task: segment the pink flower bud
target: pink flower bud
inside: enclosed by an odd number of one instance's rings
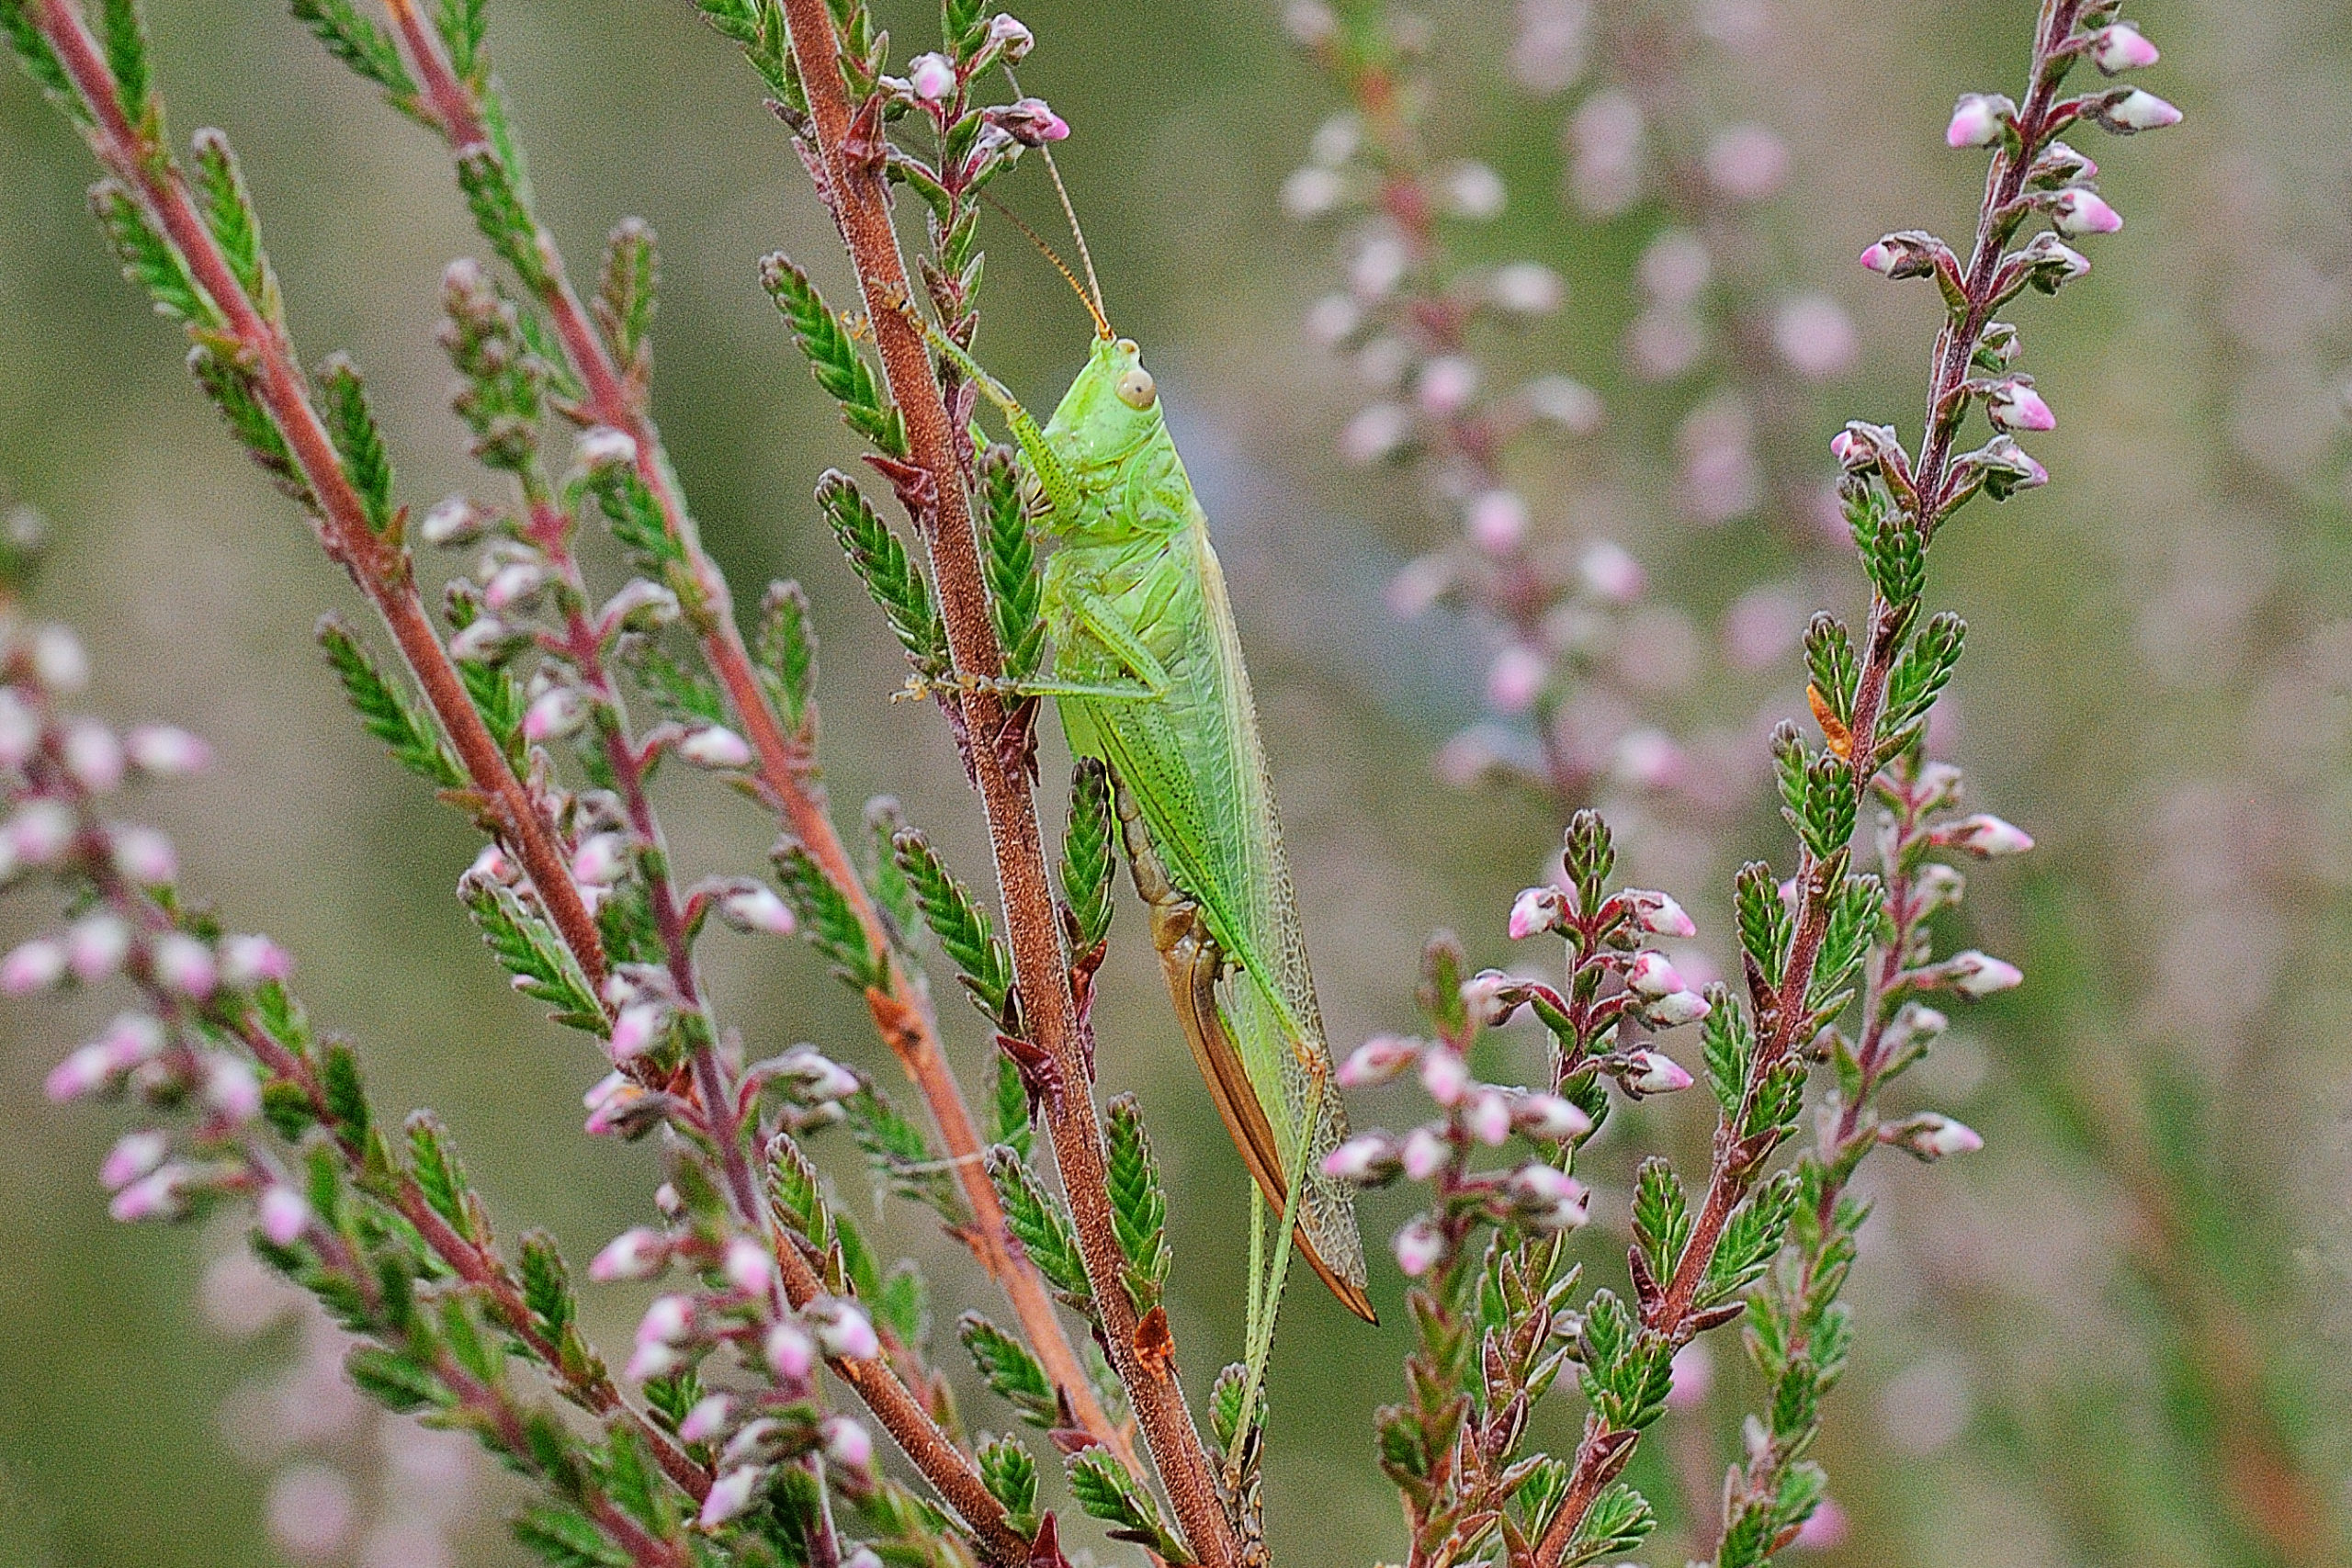
[[[1981,813],[1936,828],[1931,836],[1933,842],[1986,859],[2025,852],[2035,847],[2031,835],[1997,816]]]
[[[11,770],[20,769],[40,748],[43,728],[39,716],[14,687],[0,688],[0,766]]]
[[[1900,1148],[1927,1163],[1957,1154],[1974,1152],[1984,1147],[1981,1135],[1964,1124],[1935,1112],[1923,1112],[1904,1122],[1882,1128],[1879,1134],[1881,1141]]]
[[[665,1004],[656,1001],[637,1002],[622,1009],[615,1021],[607,1045],[608,1055],[616,1064],[628,1064],[664,1041],[671,1012]]]
[[[744,1513],[752,1505],[759,1486],[768,1473],[766,1467],[752,1466],[725,1471],[714,1481],[705,1497],[698,1517],[699,1526],[706,1530],[715,1529]]]
[[[1688,989],[1679,989],[1657,998],[1642,1010],[1643,1017],[1654,1026],[1662,1029],[1678,1027],[1702,1020],[1712,1011],[1712,1007],[1700,993]]]
[[[1474,542],[1483,552],[1498,557],[1510,555],[1524,542],[1529,522],[1528,505],[1516,492],[1503,488],[1482,491],[1473,498],[1467,508],[1467,528]]]
[[[46,865],[61,855],[73,841],[79,825],[73,811],[61,802],[38,798],[24,805],[6,825],[6,846],[19,863],[33,866]]]
[[[1017,64],[1027,55],[1034,45],[1034,35],[1026,26],[1008,13],[1000,13],[989,18],[988,43],[1001,50],[1005,62]]]
[[[828,1359],[869,1359],[880,1352],[878,1337],[866,1313],[854,1303],[835,1299],[813,1305],[808,1315],[819,1345]]]
[[[263,1098],[260,1081],[253,1067],[241,1058],[216,1055],[208,1061],[205,1094],[207,1101],[224,1119],[238,1125],[250,1121],[261,1111]]]
[[[419,525],[419,533],[427,544],[445,548],[462,547],[480,537],[485,519],[466,496],[453,494],[435,503],[425,513]]]
[[[49,989],[65,977],[69,958],[62,943],[51,939],[33,939],[17,946],[0,960],[0,993],[20,997]]]
[[[1801,1550],[1822,1551],[1832,1551],[1843,1544],[1850,1532],[1849,1520],[1844,1509],[1833,1499],[1824,1497],[1799,1528],[1792,1544]]]
[[[1514,643],[1498,655],[1488,669],[1486,689],[1487,701],[1498,711],[1510,716],[1525,713],[1534,705],[1550,674],[1549,662],[1540,653],[1523,645]]]
[[[2030,384],[2021,379],[2001,382],[1986,398],[1986,415],[1996,428],[2005,430],[2047,431],[2055,427],[2054,416],[2047,403]]]
[[[1469,1091],[1473,1081],[1466,1065],[1460,1054],[1444,1045],[1432,1045],[1422,1053],[1420,1077],[1424,1089],[1438,1104],[1449,1109],[1459,1104]]]
[[[1508,193],[1503,180],[1489,165],[1475,161],[1462,161],[1444,172],[1443,189],[1449,209],[1454,216],[1476,221],[1487,221],[1500,215],[1507,204]]]
[[[1676,1092],[1689,1088],[1694,1081],[1690,1074],[1671,1059],[1659,1053],[1643,1047],[1629,1054],[1629,1067],[1624,1086],[1629,1092],[1641,1096]]]
[[[1479,1090],[1471,1098],[1464,1117],[1465,1125],[1473,1137],[1487,1146],[1498,1147],[1507,1141],[1511,1130],[1511,1111],[1510,1100],[1498,1089],[1487,1088]]]
[[[705,1396],[691,1408],[680,1425],[677,1435],[682,1441],[691,1444],[710,1442],[727,1430],[736,1403],[732,1396],[723,1393],[713,1393]]]
[[[2129,70],[2144,68],[2155,64],[2161,57],[2158,50],[2130,22],[2121,22],[2104,28],[2093,35],[2089,51],[2090,59],[2102,73],[2111,75]]]
[[[2101,118],[2107,129],[2127,134],[2143,130],[2164,128],[2178,123],[2183,117],[2181,111],[2168,101],[2140,89],[2133,89],[2120,101],[2106,109]]]
[[[636,1332],[636,1343],[640,1344],[677,1345],[689,1337],[694,1323],[694,1303],[690,1297],[681,1293],[670,1293],[657,1297],[649,1306]]]
[[[1521,1219],[1539,1229],[1559,1231],[1578,1228],[1589,1222],[1590,1195],[1582,1183],[1555,1168],[1541,1162],[1532,1162],[1513,1172],[1506,1188]]]
[[[1635,955],[1627,972],[1627,982],[1631,988],[1643,997],[1656,998],[1689,989],[1681,976],[1663,953],[1653,950],[1644,950]]]
[[[31,652],[34,672],[41,683],[54,692],[70,694],[81,691],[87,683],[89,670],[87,656],[79,639],[65,626],[51,625],[40,627],[34,637]]]
[[[184,932],[173,931],[155,941],[150,956],[155,982],[165,990],[200,1001],[209,998],[218,987],[218,968],[211,947],[199,940]]]
[[[1577,557],[1577,573],[1586,590],[1597,598],[1614,604],[1629,604],[1642,596],[1646,585],[1646,574],[1632,554],[1613,541],[1605,539],[1593,542]]]
[[[128,762],[122,744],[111,729],[100,723],[86,720],[74,723],[64,735],[62,749],[65,769],[85,789],[96,794],[109,793],[120,785]]]
[[[1858,257],[1859,263],[1866,269],[1883,276],[1892,276],[1901,259],[1900,254],[1883,239],[1866,247]],[[1838,443],[1845,437],[1833,437],[1833,452],[1838,452]],[[1838,453],[1842,462],[1845,454]]]
[[[1434,419],[1447,419],[1465,410],[1477,392],[1480,380],[1476,363],[1461,355],[1447,355],[1431,359],[1424,366],[1417,385],[1417,397],[1423,412]]]
[[[850,1417],[837,1416],[825,1419],[820,1428],[826,1457],[834,1464],[853,1470],[863,1470],[872,1462],[873,1445],[870,1434],[861,1423]]]
[[[681,758],[695,766],[717,770],[741,769],[752,761],[752,749],[742,738],[730,729],[713,724],[695,729],[677,744],[676,750]]]
[[[589,707],[582,694],[570,686],[552,686],[531,702],[524,716],[523,731],[526,740],[542,743],[574,733],[586,722]]]
[[[1519,941],[1540,932],[1558,930],[1565,924],[1567,914],[1567,902],[1566,893],[1556,886],[1542,885],[1522,890],[1513,903],[1509,922],[1509,933],[1512,941]]]
[[[1376,1132],[1354,1136],[1335,1148],[1324,1159],[1322,1169],[1331,1179],[1358,1185],[1371,1185],[1392,1177],[1400,1167],[1396,1141],[1386,1133]]]
[[[1023,98],[992,113],[992,120],[1022,145],[1033,147],[1066,139],[1069,134],[1069,126],[1041,99],[1033,96]]]
[[[1703,1404],[1713,1382],[1712,1354],[1703,1342],[1694,1339],[1676,1353],[1669,1363],[1670,1382],[1667,1400],[1668,1408],[1678,1411],[1688,1411],[1699,1408]]]
[[[1523,1135],[1540,1142],[1556,1143],[1581,1137],[1592,1130],[1591,1119],[1584,1111],[1561,1096],[1548,1093],[1532,1093],[1521,1096],[1513,1108],[1513,1124]]]
[[[1418,1060],[1422,1043],[1407,1036],[1379,1035],[1359,1046],[1340,1065],[1335,1077],[1342,1087],[1367,1088],[1392,1081]]]
[[[751,1238],[740,1236],[729,1241],[725,1256],[724,1273],[731,1287],[746,1295],[764,1299],[774,1285],[775,1278],[775,1265],[765,1247]]]
[[[1498,308],[1519,316],[1544,316],[1556,312],[1566,300],[1566,286],[1557,272],[1536,262],[1517,262],[1498,267],[1488,280],[1487,293]]]
[[[1532,415],[1555,424],[1572,434],[1588,435],[1599,429],[1606,412],[1599,395],[1589,388],[1564,375],[1551,374],[1533,378],[1521,389],[1520,400]]]
[[[593,1135],[619,1134],[646,1124],[660,1097],[615,1073],[603,1081],[614,1086],[597,1097],[582,1129]]]
[[[928,52],[917,56],[910,62],[908,70],[908,80],[916,96],[924,102],[934,103],[944,101],[954,94],[958,85],[957,73],[954,63],[939,52]]]
[[[2053,228],[2062,234],[2072,236],[2118,231],[2124,226],[2121,215],[2095,192],[2086,187],[2075,186],[2054,193],[2051,204]]]
[[[1682,939],[1695,937],[1697,929],[1678,901],[1664,893],[1651,890],[1627,888],[1616,895],[1615,899],[1625,910],[1632,926],[1645,933]]]
[[[462,662],[488,662],[500,659],[518,638],[516,633],[496,616],[485,615],[479,616],[451,637],[447,649],[452,658]]]
[[[77,1048],[50,1072],[44,1082],[44,1093],[52,1103],[63,1103],[98,1092],[109,1085],[121,1069],[113,1054],[104,1043],[93,1043]]]
[[[273,1244],[281,1247],[292,1247],[309,1226],[311,1217],[311,1206],[301,1194],[290,1186],[272,1185],[263,1195],[257,1203],[257,1220],[263,1235]]]
[[[1445,1240],[1438,1228],[1425,1218],[1416,1218],[1396,1232],[1393,1244],[1394,1252],[1402,1271],[1409,1278],[1419,1278],[1428,1273],[1442,1258]]]
[[[662,1234],[649,1227],[634,1227],[611,1239],[591,1262],[587,1270],[590,1280],[601,1283],[653,1279],[661,1273],[669,1261],[669,1243]]]
[[[797,917],[784,899],[767,886],[752,884],[740,886],[721,896],[717,904],[718,913],[730,927],[745,932],[788,936],[797,930]]]
[[[168,837],[157,829],[137,826],[119,826],[108,829],[110,854],[117,870],[127,879],[145,888],[167,886],[176,879],[178,865],[176,852]]]
[[[1404,445],[1410,434],[1409,417],[1403,408],[1392,402],[1378,402],[1366,406],[1342,429],[1336,442],[1343,459],[1357,465],[1368,465],[1389,456]]]
[[[123,1135],[112,1147],[100,1168],[100,1182],[110,1193],[149,1175],[162,1166],[171,1147],[166,1134],[158,1130],[141,1130]]]
[[[1425,1181],[1433,1177],[1447,1165],[1453,1155],[1452,1145],[1440,1131],[1428,1126],[1415,1128],[1405,1139],[1401,1152],[1401,1164],[1404,1174],[1409,1180]]]
[[[1967,94],[1959,98],[1946,131],[1947,145],[1954,150],[1991,146],[2001,140],[2007,123],[2016,112],[2014,103],[2000,95]]]
[[[135,1181],[116,1193],[108,1207],[110,1216],[119,1222],[131,1223],[153,1219],[176,1219],[186,1212],[188,1172],[178,1165],[167,1165]]]
[[[1973,999],[2019,986],[2024,978],[2022,971],[2007,962],[1976,950],[1967,950],[1951,957],[1941,966],[1951,987]]]
[[[626,433],[611,427],[600,426],[586,431],[577,440],[574,450],[575,460],[583,468],[594,469],[624,464],[634,464],[638,457],[638,446],[635,439]]]
[[[607,886],[620,880],[629,867],[631,857],[630,843],[627,835],[616,831],[594,834],[582,842],[575,852],[571,869],[576,881],[587,886]]]
[[[131,937],[128,923],[111,913],[97,911],[85,917],[69,929],[65,941],[69,966],[75,978],[85,984],[95,984],[115,974],[129,952]]]
[[[615,593],[599,612],[598,622],[608,633],[614,630],[655,631],[674,622],[682,612],[675,593],[670,588],[644,578],[635,578]]]
[[[797,1323],[780,1321],[771,1326],[763,1343],[763,1351],[771,1373],[780,1379],[797,1381],[808,1377],[816,1361],[816,1343]]]
[[[220,944],[221,977],[228,985],[243,989],[266,981],[282,983],[291,976],[292,960],[286,951],[265,934],[243,933],[227,936]]]
[[[492,574],[482,588],[481,602],[492,610],[502,615],[526,608],[536,601],[549,582],[550,575],[547,568],[535,562],[516,561],[503,566]]]

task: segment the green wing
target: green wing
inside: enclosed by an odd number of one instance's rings
[[[1162,666],[1167,690],[1154,701],[1109,701],[1069,695],[1057,699],[1072,748],[1106,760],[1136,802],[1172,882],[1198,906],[1204,924],[1235,967],[1216,988],[1222,1021],[1273,1137],[1274,1170],[1250,1161],[1278,1209],[1286,1195],[1282,1173],[1299,1167],[1299,1134],[1310,1122],[1298,1228],[1323,1271],[1361,1290],[1367,1277],[1351,1190],[1322,1174],[1322,1158],[1348,1135],[1317,999],[1250,692],[1222,572],[1195,504],[1185,526],[1117,550],[1065,547],[1051,566],[1093,578],[1091,587]],[[1136,672],[1101,639],[1067,616],[1056,626],[1057,675],[1066,680],[1133,682]]]

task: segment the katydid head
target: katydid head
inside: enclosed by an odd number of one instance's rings
[[[1052,417],[1051,428],[1078,454],[1121,453],[1162,427],[1154,378],[1141,362],[1140,349],[1132,338],[1098,339]]]

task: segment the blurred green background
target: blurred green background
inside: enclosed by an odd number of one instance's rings
[[[2352,1092],[2352,628],[2341,414],[2352,255],[2352,21],[2323,0],[2136,9],[2166,57],[2148,83],[2188,111],[2177,131],[2091,148],[2129,224],[2060,302],[2019,306],[2030,366],[2060,414],[2047,489],[1969,513],[1940,551],[1930,592],[1973,623],[1952,732],[1976,802],[2028,826],[2042,849],[1983,871],[1952,937],[2017,959],[2030,975],[1896,1095],[1980,1126],[1988,1148],[1930,1171],[1873,1161],[1854,1373],[1835,1396],[1823,1455],[1852,1532],[1818,1562],[1979,1566],[2341,1562],[2352,1456],[2344,1300]],[[353,599],[292,513],[232,451],[179,369],[180,343],[119,279],[82,208],[87,153],[13,73],[0,98],[0,488],[51,520],[55,556],[33,602],[86,635],[102,712],[197,728],[220,750],[213,773],[153,798],[198,890],[295,949],[314,1014],[356,1035],[383,1102],[443,1111],[507,1234],[548,1225],[578,1258],[648,1211],[650,1155],[578,1136],[578,1095],[600,1066],[506,993],[449,893],[474,845],[348,721],[311,647],[314,617]],[[1460,929],[1478,962],[1507,962],[1502,914],[1557,840],[1549,805],[1441,786],[1429,757],[1471,711],[1481,649],[1461,627],[1392,625],[1376,596],[1386,570],[1437,539],[1410,485],[1341,467],[1330,441],[1358,393],[1297,323],[1336,274],[1328,241],[1277,220],[1276,191],[1333,101],[1267,0],[1045,1],[1019,8],[1041,41],[1023,75],[1078,128],[1062,156],[1120,329],[1144,342],[1224,525],[1331,1032],[1340,1046],[1409,1020],[1411,964],[1430,927]],[[655,407],[705,532],[747,602],[775,574],[808,583],[825,642],[826,762],[838,815],[888,790],[968,869],[983,864],[975,805],[933,717],[885,701],[900,664],[808,504],[817,469],[854,455],[755,284],[754,257],[780,244],[844,294],[833,237],[750,75],[682,0],[495,0],[492,38],[541,199],[579,274],[623,212],[650,219],[664,243]],[[93,1176],[116,1119],[41,1102],[40,1078],[101,1009],[12,1007],[0,1036],[0,1568],[275,1562],[264,1493],[292,1508],[321,1459],[354,1472],[363,1524],[465,1504],[443,1458],[342,1417],[330,1380],[285,1384],[303,1331],[265,1328],[230,1235],[112,1226]],[[436,144],[388,112],[266,0],[153,0],[174,123],[227,127],[256,191],[304,353],[347,347],[367,368],[413,503],[471,483],[432,333],[440,266],[477,248]],[[1860,322],[1860,372],[1793,418],[1814,455],[1847,416],[1917,425],[1932,299],[1860,275],[1850,257],[1885,228],[1964,225],[1981,167],[1939,144],[1954,92],[2013,86],[2034,9],[2023,0],[1757,0],[1761,40],[1702,81],[1719,117],[1771,125],[1794,152],[1791,187],[1765,214],[1793,286],[1828,290]],[[1563,541],[1605,526],[1701,629],[1759,584],[1850,610],[1859,579],[1757,520],[1695,532],[1665,504],[1680,393],[1632,381],[1617,349],[1654,213],[1577,220],[1559,203],[1561,106],[1510,84],[1510,8],[1439,2],[1434,144],[1497,165],[1514,197],[1472,254],[1539,256],[1569,278],[1570,310],[1503,356],[1577,375],[1609,399],[1609,430],[1526,478],[1577,499],[1538,512]],[[1364,1331],[1302,1288],[1277,1350],[1269,1527],[1285,1564],[1362,1563],[1401,1547],[1366,1419],[1396,1388],[1401,1330]],[[1114,931],[1102,1077],[1143,1092],[1176,1194],[1175,1327],[1196,1383],[1238,1345],[1240,1175],[1163,1009],[1132,907]],[[893,1081],[862,1015],[808,953],[712,940],[722,1003],[762,1047],[808,1038]],[[980,348],[1016,389],[1044,402],[1083,352],[1086,325],[1051,272],[999,234]],[[1718,1337],[1716,1398],[1648,1443],[1638,1474],[1669,1517],[1652,1561],[1708,1550],[1682,1529],[1736,1450],[1736,1348]],[[1628,872],[1673,891],[1719,944],[1731,864],[1785,844],[1760,805],[1690,836],[1630,822]],[[770,829],[730,796],[677,786],[671,828],[695,871],[760,864]],[[1800,711],[1802,678],[1787,658],[1762,682],[1694,679],[1659,698],[1669,729]],[[1702,1158],[1705,1112],[1695,1095],[1626,1117],[1606,1157],[1646,1141]],[[972,1268],[901,1209],[892,1236],[928,1263],[943,1310],[980,1297]],[[475,1476],[457,1561],[510,1562],[496,1482]],[[368,1562],[430,1565],[435,1547],[378,1533]],[[593,1292],[603,1337],[624,1339],[639,1297]],[[948,1008],[967,1081],[980,1082],[987,1041]],[[922,47],[929,10],[884,1],[905,53]],[[1597,1224],[1587,1252],[1603,1278],[1623,1244]],[[1564,1446],[1581,1415],[1566,1394],[1543,1418]],[[1362,1122],[1412,1115],[1403,1096],[1363,1104]],[[1004,189],[1047,211],[1027,170]]]

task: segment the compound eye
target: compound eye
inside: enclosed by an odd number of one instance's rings
[[[1115,394],[1123,403],[1139,412],[1149,409],[1156,400],[1156,385],[1149,372],[1137,365],[1125,372],[1115,384]]]

